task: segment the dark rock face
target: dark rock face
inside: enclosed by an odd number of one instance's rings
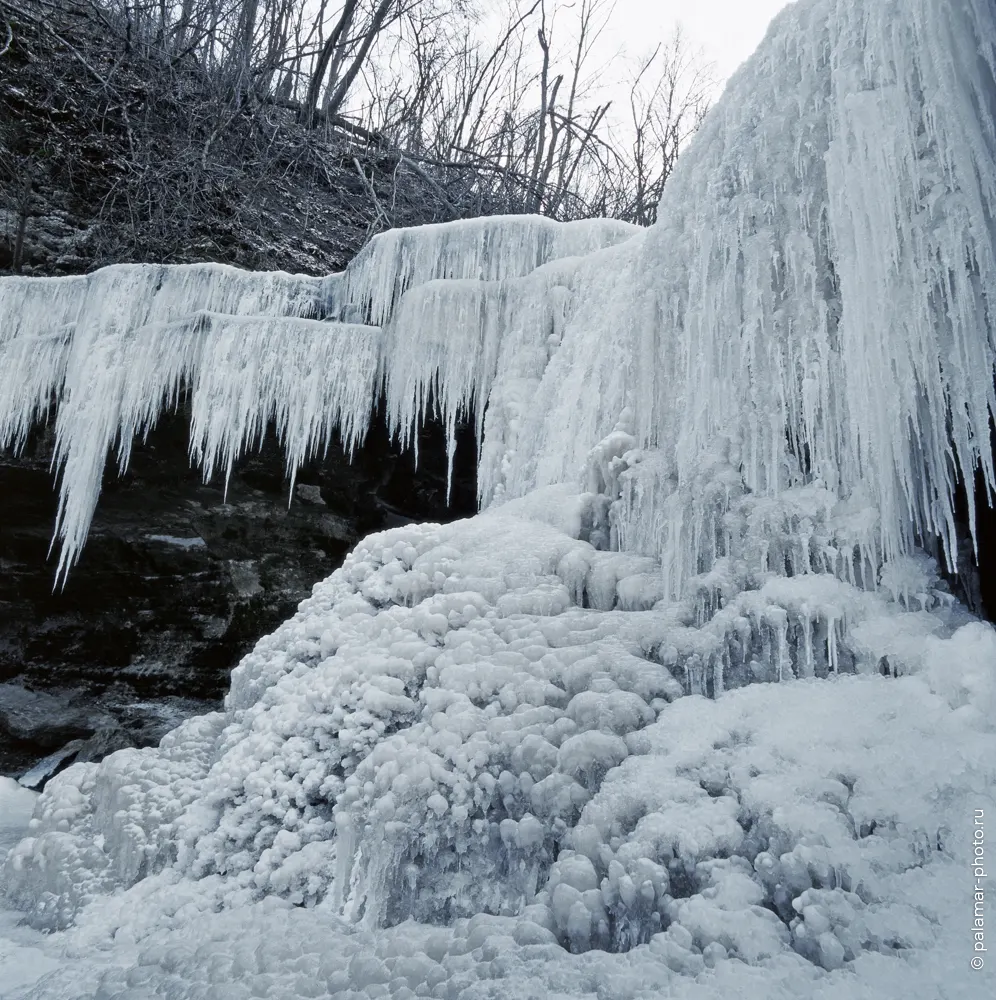
[[[959,479],[955,485],[955,521],[958,549],[952,562],[957,566],[957,573],[945,573],[954,593],[972,612],[989,621],[996,623],[996,498],[987,490],[981,470],[976,470],[971,480]],[[991,462],[996,466],[996,422],[990,421]],[[974,511],[974,543],[972,538],[969,497],[971,492]],[[939,555],[943,545],[936,539],[933,545]]]
[[[16,773],[64,742],[111,730],[120,745],[153,743],[184,716],[213,707],[227,689],[230,670],[255,642],[291,615],[316,582],[331,573],[363,535],[408,521],[451,520],[476,510],[475,449],[472,430],[460,433],[451,504],[447,508],[445,443],[441,428],[431,424],[420,434],[419,467],[390,440],[378,416],[352,464],[336,444],[324,458],[302,469],[289,506],[283,454],[270,434],[260,450],[239,462],[225,491],[221,479],[205,485],[188,461],[186,413],[165,416],[144,444],[137,444],[125,477],[109,470],[87,544],[64,589],[53,593],[55,557],[49,550],[56,506],[55,484],[50,469],[52,431],[37,433],[20,456],[0,455],[0,773]]]
[[[90,737],[98,724],[95,715],[74,704],[69,696],[29,691],[15,684],[2,684],[0,688],[0,727],[16,740],[37,745],[46,749],[56,749],[70,740]]]

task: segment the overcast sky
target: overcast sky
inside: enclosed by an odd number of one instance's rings
[[[754,50],[760,42],[773,16],[787,4],[788,0],[618,0],[613,19],[615,31],[626,39],[627,49],[632,47],[632,38],[646,37],[645,49],[657,40],[670,34],[676,22],[681,22],[690,41],[701,46],[707,59],[715,63],[715,74],[721,86],[730,75]]]

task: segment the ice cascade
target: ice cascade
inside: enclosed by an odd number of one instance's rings
[[[789,570],[821,569],[874,586],[879,569],[932,536],[956,552],[953,492],[979,468],[990,491],[996,483],[989,438],[995,393],[996,159],[993,8],[984,2],[824,0],[791,6],[755,57],[736,75],[669,182],[656,225],[647,231],[605,220],[560,224],[534,217],[500,217],[380,234],[343,273],[324,279],[245,273],[214,265],[113,267],[79,279],[0,279],[0,445],[17,447],[56,399],[56,462],[63,476],[56,533],[63,543],[59,572],[64,577],[84,542],[108,450],[116,440],[119,468],[127,465],[130,442],[185,390],[193,392],[192,453],[208,477],[255,443],[272,418],[286,444],[289,472],[338,431],[351,446],[363,435],[371,405],[383,387],[392,428],[406,442],[432,406],[444,417],[452,447],[461,413],[478,427],[483,505],[553,482],[578,482],[590,450],[629,408],[633,422],[633,456],[611,499],[612,543],[660,558],[672,598],[720,558],[745,558],[743,497],[800,508],[798,489],[809,488],[807,510],[773,510],[796,540]],[[754,572],[786,569],[757,553],[747,560]]]

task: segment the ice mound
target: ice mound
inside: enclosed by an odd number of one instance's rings
[[[224,712],[187,722],[154,749],[120,751],[99,764],[77,765],[52,780],[39,800],[31,829],[0,870],[2,893],[36,926],[69,931],[69,955],[129,948],[131,968],[105,971],[96,997],[217,995],[248,996],[265,987],[282,996],[489,996],[497,977],[524,994],[597,990],[614,997],[629,977],[748,976],[756,966],[807,984],[889,960],[890,977],[934,960],[933,941],[951,919],[942,883],[960,866],[974,789],[985,787],[995,752],[996,631],[939,607],[922,613],[816,573],[740,594],[700,629],[684,623],[697,613],[694,601],[623,610],[634,557],[598,550],[581,537],[595,499],[555,486],[460,523],[403,527],[368,537],[282,628],[260,642],[236,669]],[[827,594],[838,608],[850,601],[837,641],[841,670],[812,677],[801,656],[764,639],[769,623],[827,614]],[[726,640],[754,649],[771,679],[708,698],[695,694],[696,676],[722,674]],[[603,608],[581,607],[573,594],[599,593]],[[894,668],[884,677],[878,661],[890,653]],[[58,996],[55,979],[35,997]]]
[[[592,745],[609,769],[561,841],[557,858],[538,881],[540,891],[516,912],[448,917],[444,927],[406,920],[387,928],[344,918],[331,894],[310,908],[217,874],[194,879],[181,863],[138,882],[130,890],[92,901],[64,942],[70,966],[42,981],[28,997],[45,1000],[61,997],[306,997],[655,997],[666,989],[683,996],[719,997],[759,991],[772,997],[960,997],[952,969],[969,963],[970,946],[958,932],[969,821],[996,747],[994,733],[964,718],[920,676],[889,679],[877,675],[762,685],[731,691],[718,700],[681,697],[628,741],[635,751],[613,769],[613,736],[602,732]],[[492,858],[536,856],[552,827],[524,814],[500,822],[487,849]],[[433,839],[450,860],[432,800],[452,786],[427,782],[420,795],[427,842],[418,860],[446,876],[447,864],[432,856]],[[470,847],[461,855],[467,881],[489,880],[498,864]],[[406,872],[382,872],[381,893],[404,900]],[[519,760],[544,768],[537,755],[538,740],[521,741]],[[360,849],[376,854],[384,826],[374,823]],[[303,850],[299,860],[320,879],[328,874]]]

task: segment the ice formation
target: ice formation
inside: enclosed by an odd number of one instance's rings
[[[126,469],[133,437],[147,434],[165,407],[175,407],[184,390],[191,396],[191,456],[209,479],[218,467],[227,475],[239,454],[258,443],[271,420],[286,450],[291,487],[296,469],[338,433],[350,451],[363,436],[383,380],[387,391],[393,428],[407,443],[431,399],[442,411],[453,442],[459,412],[475,412],[480,426],[496,366],[505,282],[528,274],[545,262],[623,240],[639,230],[611,219],[561,225],[539,217],[508,217],[390,232],[375,238],[345,273],[320,279],[278,273],[254,274],[219,265],[117,265],[83,277],[59,279],[0,278],[0,448],[22,447],[32,426],[46,417],[53,399],[57,408],[55,462],[62,478],[56,535],[63,545],[56,575],[63,580],[82,548],[98,497],[108,451],[116,442],[119,470]],[[376,326],[346,320],[375,320]]]
[[[934,540],[956,553],[953,490],[981,469],[988,491],[996,487],[989,428],[994,412],[996,159],[993,9],[979,0],[905,0],[888,3],[799,4],[731,85],[673,176],[657,225],[646,231],[604,219],[563,225],[534,217],[503,217],[394,231],[377,236],[342,274],[316,280],[280,274],[251,275],[216,266],[111,268],[84,278],[0,281],[0,444],[17,446],[56,396],[63,576],[79,553],[97,497],[105,453],[116,439],[122,467],[133,435],[145,432],[184,387],[196,393],[191,451],[208,476],[255,442],[271,418],[286,439],[290,470],[337,431],[353,444],[382,388],[393,429],[406,442],[431,406],[441,413],[453,444],[458,416],[472,416],[480,436],[482,504],[582,476],[587,453],[629,410],[632,446],[625,474],[613,478],[612,543],[660,559],[668,597],[723,556],[763,571],[823,569],[870,586],[882,565]],[[757,555],[739,507],[746,496],[754,515],[783,524],[790,551]],[[238,373],[236,385],[219,385],[218,372]]]
[[[403,527],[368,537],[283,627],[259,643],[236,670],[224,711],[183,723],[155,749],[118,751],[99,764],[76,765],[49,781],[26,834],[0,870],[3,895],[38,928],[58,931],[49,944],[62,963],[25,998],[231,997],[466,998],[703,996],[955,998],[972,955],[961,924],[974,808],[989,809],[996,756],[996,631],[955,608],[915,612],[824,575],[770,581],[694,628],[695,601],[626,611],[611,605],[647,586],[647,559],[594,548],[580,537],[588,500],[553,486],[458,523]],[[725,650],[757,681],[713,699],[694,694],[717,682]],[[853,673],[835,675],[819,617],[834,608],[845,622],[837,655]],[[605,610],[578,607],[579,591]]]
[[[989,422],[995,408],[992,297],[996,276],[992,221],[996,199],[992,9],[979,1],[804,4],[787,13],[782,27],[734,81],[673,177],[656,226],[646,232],[603,220],[562,225],[529,216],[479,220],[382,234],[341,274],[325,279],[245,274],[221,267],[117,267],[84,278],[0,281],[0,443],[16,446],[57,397],[57,463],[64,477],[57,533],[63,544],[60,575],[78,555],[97,498],[105,453],[116,438],[122,466],[133,434],[144,432],[185,385],[199,392],[191,449],[207,475],[252,444],[272,416],[287,438],[289,470],[336,431],[355,441],[382,386],[394,430],[406,441],[431,405],[439,409],[453,439],[459,414],[472,415],[479,429],[482,503],[580,476],[587,452],[629,407],[634,457],[614,506],[615,542],[662,560],[666,594],[675,598],[718,557],[742,558],[742,533],[725,516],[741,495],[778,501],[802,485],[826,494],[799,520],[792,510],[768,510],[795,539],[791,570],[807,571],[813,561],[846,578],[872,584],[880,566],[934,537],[956,552],[952,491],[981,467],[988,489],[994,488]],[[222,364],[241,374],[238,387],[197,386]],[[829,516],[842,503],[863,509],[864,518]],[[279,345],[296,344],[290,364]]]
[[[356,443],[379,393],[393,430],[406,442],[434,407],[453,439],[461,415],[478,426],[481,515],[450,525],[407,526],[367,538],[286,623],[239,664],[223,711],[184,723],[154,749],[125,751],[60,773],[41,795],[29,833],[0,868],[0,892],[78,962],[38,983],[35,1000],[88,996],[582,997],[958,997],[971,985],[968,876],[974,809],[989,810],[996,781],[996,632],[952,601],[925,546],[954,552],[953,492],[979,468],[990,492],[996,334],[996,10],[984,0],[801,0],[781,13],[757,54],[738,72],[670,179],[654,228],[506,217],[379,235],[344,273],[320,280],[211,267],[107,269],[86,278],[0,280],[0,442],[17,447],[55,397],[63,574],[82,546],[110,446],[126,464],[129,446],[183,390],[191,393],[192,455],[206,471],[224,470],[274,422],[287,447],[289,472],[336,433]]]

